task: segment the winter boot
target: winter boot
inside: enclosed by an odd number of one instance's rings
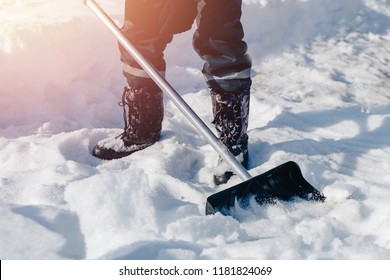
[[[93,155],[102,159],[110,160],[124,157],[143,149],[153,144],[159,140],[162,127],[162,123],[164,111],[163,104],[163,95],[161,91],[151,92],[144,88],[125,87],[122,97],[122,101],[118,103],[123,108],[124,130],[121,134],[114,138],[103,139],[93,148]]]
[[[250,90],[248,89],[237,93],[232,93],[218,92],[211,90],[214,120],[213,120],[220,140],[247,170],[248,166],[248,137],[247,133],[249,110]],[[214,176],[214,183],[218,185],[226,183],[234,174],[230,166],[220,157],[219,157]]]

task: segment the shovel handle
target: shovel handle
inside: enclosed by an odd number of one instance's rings
[[[231,153],[227,148],[214,134],[183,99],[177,92],[166,80],[152,64],[148,62],[126,37],[121,30],[98,4],[93,0],[82,0],[86,6],[88,6],[115,36],[119,42],[150,77],[161,89],[161,90],[167,94],[170,99],[192,124],[202,136],[204,136],[209,143],[216,151],[232,168],[235,173],[244,181],[251,179],[252,177],[240,163]]]

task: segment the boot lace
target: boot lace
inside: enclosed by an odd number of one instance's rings
[[[130,112],[131,108],[129,101],[128,103],[126,99],[126,96],[127,94],[131,89],[127,87],[125,87],[122,96],[121,101],[118,102],[118,106],[122,107],[123,109],[123,115],[124,125],[123,132],[114,138],[118,139],[119,138],[123,140],[124,139],[125,139],[127,132],[130,127],[127,120],[127,114],[126,105],[129,109]]]

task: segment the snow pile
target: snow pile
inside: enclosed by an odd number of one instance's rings
[[[212,175],[217,155],[167,98],[162,139],[156,144],[127,158],[106,162],[93,157],[89,152],[99,139],[119,133],[122,126],[122,113],[117,104],[124,85],[116,42],[107,30],[79,0],[55,1],[32,0],[16,1],[6,0],[0,6],[0,259],[113,259],[117,258],[140,259],[390,259],[389,159],[390,103],[390,72],[388,67],[390,50],[390,2],[386,0],[323,0],[243,0],[243,19],[249,51],[254,61],[249,134],[250,138],[250,174],[258,175],[290,159],[298,162],[306,179],[327,196],[327,202],[320,204],[303,201],[280,202],[275,205],[255,206],[249,211],[237,211],[237,217],[204,216],[205,201],[209,195],[240,182],[239,178],[234,178],[225,186],[213,187]],[[212,120],[210,99],[201,72],[202,62],[191,48],[191,31],[176,36],[167,49],[168,79],[207,124]],[[99,1],[120,25],[122,21],[123,1]]]

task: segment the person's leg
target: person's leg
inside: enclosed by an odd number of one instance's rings
[[[166,63],[164,59],[164,51],[168,43],[172,41],[173,35],[190,29],[197,13],[197,0],[148,0],[140,1],[126,0],[125,13],[125,23],[122,29],[126,36],[143,56],[159,71],[164,75],[166,68]],[[156,86],[147,75],[124,48],[120,46],[121,60],[123,64],[123,73],[131,87],[151,87],[156,90]]]
[[[121,45],[119,45],[120,52],[123,65],[123,73],[127,81],[127,85],[124,90],[121,102],[118,104],[123,107],[124,129],[123,133],[115,138],[104,139],[97,144],[93,151],[93,155],[107,160],[120,158],[131,154],[147,147],[158,141],[162,127],[163,113],[163,96],[161,91],[157,86],[146,74]],[[165,62],[163,59],[163,51],[170,38],[160,39],[158,25],[158,11],[157,6],[152,5],[151,2],[126,0],[125,5],[125,21],[122,30],[134,46],[159,70],[163,73],[165,70]]]
[[[240,21],[242,0],[200,0],[200,11],[197,20],[198,27],[194,35],[193,45],[195,49],[204,61],[203,73],[210,88],[219,91],[232,93],[250,88],[251,82],[250,76],[251,66],[251,60],[247,52],[247,44],[243,41],[244,33],[242,25]]]
[[[161,89],[150,79],[146,73],[122,46],[119,46],[123,65],[123,73],[127,81],[120,105],[123,106],[125,127],[123,133],[114,139],[104,139],[97,144],[93,151],[93,155],[103,159],[114,159],[123,157],[154,144],[160,137],[164,112],[163,105],[163,95]],[[167,45],[171,41],[174,34],[190,29],[196,14],[196,1],[188,0],[193,5],[184,5],[182,0],[153,0],[141,1],[125,0],[125,22],[122,30],[137,50],[163,75],[167,66],[164,60],[164,51]],[[174,1],[182,4],[183,5],[175,5]]]
[[[251,78],[250,79],[251,61],[247,51],[247,45],[243,40],[244,34],[242,25],[240,21],[242,0],[201,0],[199,5],[200,11],[197,21],[198,27],[193,40],[194,48],[204,61],[203,73],[210,88],[212,100],[214,119],[219,138],[247,169],[248,166],[248,137],[247,133],[249,109]],[[214,178],[216,184],[226,183],[233,173],[220,157]]]
[[[159,71],[163,74],[165,72],[166,64],[164,60],[164,51],[167,45],[172,39],[173,34],[161,34],[160,14],[166,1],[140,1],[126,0],[125,5],[125,21],[122,30],[126,36],[136,49]],[[159,91],[158,87],[153,82],[146,73],[136,62],[130,54],[120,45],[119,46],[123,67],[123,73],[130,87],[142,88],[146,87],[155,91]]]

